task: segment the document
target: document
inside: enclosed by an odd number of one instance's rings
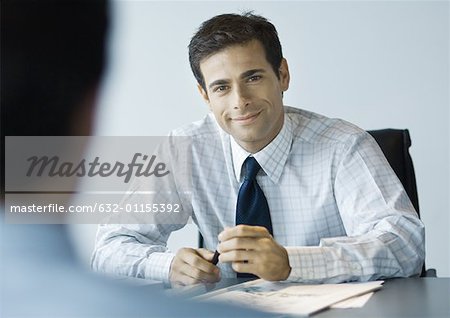
[[[251,304],[252,308],[273,313],[307,316],[345,300],[347,300],[353,297],[363,295],[381,288],[384,281],[378,281],[363,283],[323,284],[310,285],[297,283],[277,282],[270,282],[259,279],[215,291],[199,296],[194,299],[205,301],[217,301],[240,305],[246,305]]]
[[[351,308],[360,308],[364,306],[365,304],[370,298],[374,293],[375,292],[371,292],[360,296],[356,296],[346,300],[342,301],[331,306],[331,308],[338,308],[342,309]]]

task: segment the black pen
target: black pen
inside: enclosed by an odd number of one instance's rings
[[[220,253],[216,250],[211,261],[211,262],[213,265],[217,265],[218,261],[219,261],[219,257]]]

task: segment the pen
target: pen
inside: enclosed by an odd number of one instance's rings
[[[217,265],[218,261],[219,261],[219,257],[220,253],[216,250],[211,261],[211,262],[213,265]]]

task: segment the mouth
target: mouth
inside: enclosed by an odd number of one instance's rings
[[[259,112],[255,113],[248,114],[232,118],[232,121],[239,125],[247,125],[252,123],[257,119],[261,112],[260,110]]]

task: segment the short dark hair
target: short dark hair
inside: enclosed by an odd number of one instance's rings
[[[267,60],[271,65],[276,75],[279,77],[279,69],[283,57],[282,53],[282,49],[275,26],[262,16],[256,15],[250,12],[240,14],[224,14],[216,16],[202,23],[198,31],[192,38],[189,45],[189,59],[191,68],[197,81],[202,87],[206,91],[204,79],[200,69],[200,63],[206,58],[230,46],[240,44],[244,44],[252,40],[258,40],[263,46]]]
[[[1,0],[1,37],[2,41],[1,52],[1,85],[2,123],[4,135],[15,136],[37,135],[46,136],[70,135],[73,126],[71,122],[79,109],[77,108],[90,90],[94,90],[99,81],[104,66],[105,54],[105,37],[108,21],[108,5],[106,0]]]

